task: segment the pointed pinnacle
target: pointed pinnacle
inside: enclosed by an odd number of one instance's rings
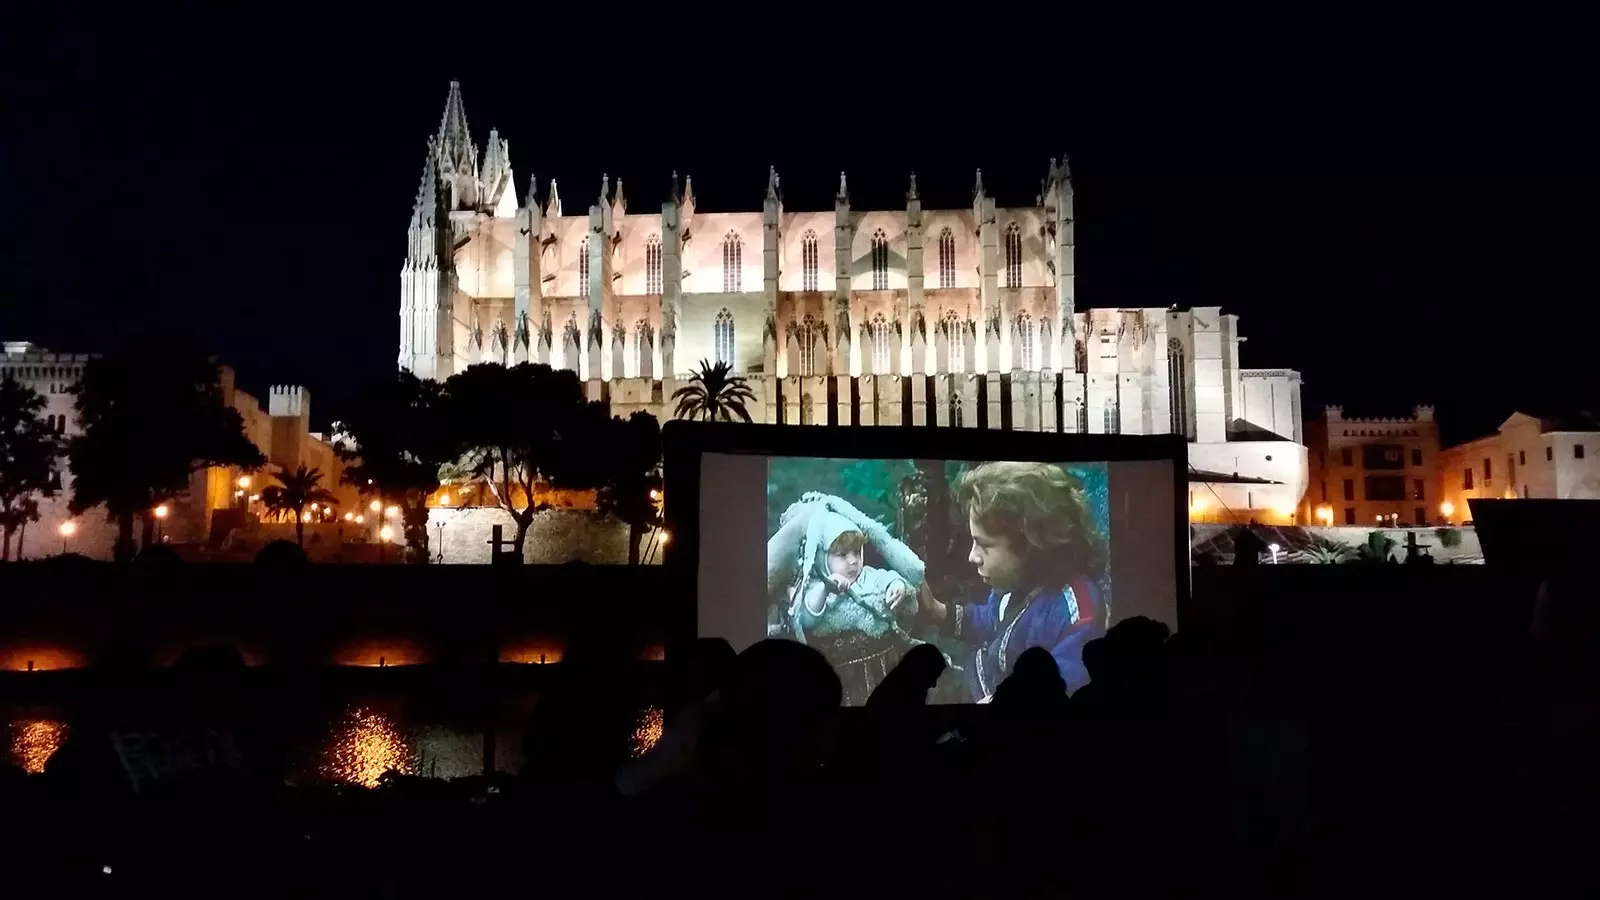
[[[533,209],[537,208],[537,178],[536,174],[531,174],[529,184],[524,204],[526,209]]]
[[[974,195],[981,196],[985,194],[982,176],[982,171],[980,167],[976,171],[976,178],[974,190]]]
[[[673,170],[671,174],[671,187],[670,198],[675,203],[681,202],[681,196],[678,171]]]
[[[916,177],[916,174],[913,170],[910,174],[907,196],[908,201],[919,199]]]
[[[844,200],[848,200],[848,193],[846,177],[846,173],[841,170],[837,199]]]

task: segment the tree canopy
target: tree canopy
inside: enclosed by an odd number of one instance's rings
[[[363,495],[374,495],[401,507],[407,546],[411,561],[421,563],[429,559],[426,498],[439,484],[441,469],[455,458],[455,444],[448,431],[442,384],[420,379],[407,370],[367,385],[351,406],[351,414],[336,425],[336,450],[346,462],[343,481],[356,486]]]
[[[144,515],[147,542],[153,525],[148,511],[188,490],[191,473],[210,466],[235,466],[252,470],[265,464],[265,458],[244,434],[241,414],[223,402],[218,365],[193,342],[183,337],[157,336],[135,340],[116,353],[89,361],[74,392],[82,433],[69,440],[68,451],[74,479],[70,509],[77,515],[103,503],[120,530],[115,551],[119,560],[131,559],[133,552],[133,517]]]
[[[40,413],[46,406],[45,398],[6,373],[0,376],[0,560],[10,559],[12,535],[27,523],[38,520],[38,499],[54,495],[58,482],[57,462],[60,451],[60,443]]]
[[[738,419],[747,422],[753,421],[746,405],[755,402],[757,398],[744,377],[733,374],[732,366],[725,362],[710,363],[701,359],[698,369],[693,373],[686,384],[674,391],[672,398],[676,404],[674,414],[676,418],[732,421]]]

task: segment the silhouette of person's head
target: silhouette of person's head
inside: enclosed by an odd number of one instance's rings
[[[1031,647],[1019,657],[1010,676],[1005,679],[996,691],[993,703],[999,709],[1034,710],[1046,710],[1066,699],[1066,686],[1054,657],[1042,647]]]
[[[747,647],[737,658],[708,741],[718,758],[713,764],[736,776],[737,772],[769,772],[813,766],[826,758],[833,717],[842,701],[842,684],[829,663],[816,649],[794,642],[769,638]]]
[[[869,709],[890,706],[899,707],[924,705],[929,691],[933,688],[947,667],[943,653],[934,645],[923,643],[915,646],[908,650],[897,664],[871,694],[866,705]]]

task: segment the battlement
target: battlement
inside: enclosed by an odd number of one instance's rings
[[[1412,424],[1434,421],[1434,407],[1430,405],[1419,405],[1414,407],[1413,415],[1409,417],[1346,417],[1343,413],[1343,406],[1337,405],[1325,406],[1325,417],[1329,423],[1337,422],[1342,424],[1375,426]]]
[[[269,389],[269,400],[268,407],[269,415],[273,417],[290,417],[309,418],[310,399],[308,390],[302,386],[294,385],[272,385]]]

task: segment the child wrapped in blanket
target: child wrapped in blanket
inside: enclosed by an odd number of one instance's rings
[[[778,531],[769,541],[769,635],[787,637],[815,647],[829,659],[842,679],[846,704],[861,705],[906,650],[918,643],[904,628],[916,615],[916,594],[925,576],[924,562],[880,524],[838,497],[810,492],[783,513]],[[864,556],[869,545],[890,568],[865,565]]]

